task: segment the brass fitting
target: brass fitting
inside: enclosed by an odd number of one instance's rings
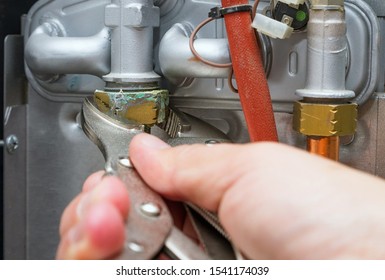
[[[117,119],[127,122],[132,122],[142,124],[147,126],[151,126],[162,123],[165,121],[168,110],[169,99],[168,90],[161,90],[138,91],[126,91],[122,90],[114,92],[98,91],[100,90],[95,91],[94,98],[96,104],[99,110]]]
[[[312,136],[322,136],[326,137],[333,136],[343,136],[355,134],[357,119],[357,104],[321,104],[297,102],[294,105],[293,129],[305,135]]]

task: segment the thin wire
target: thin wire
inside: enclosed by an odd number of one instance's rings
[[[210,17],[204,20],[195,28],[190,36],[189,41],[189,46],[191,51],[198,60],[210,66],[220,68],[231,68],[231,69],[228,76],[228,85],[231,90],[235,93],[238,93],[238,89],[233,85],[233,78],[234,70],[232,66],[232,63],[227,63],[223,64],[217,63],[204,59],[196,50],[194,46],[194,41],[197,34],[205,25],[214,20],[215,19]],[[255,17],[260,0],[256,0],[253,5],[252,10],[252,20]],[[257,42],[259,43],[258,39]]]
[[[207,65],[219,68],[227,68],[232,67],[232,63],[224,63],[226,64],[217,63],[204,59],[196,50],[194,46],[194,42],[196,35],[203,26],[204,26],[215,19],[210,17],[201,22],[193,31],[190,37],[189,42],[190,49],[196,58]]]
[[[255,0],[252,8],[252,18],[254,19],[255,16],[257,12],[257,8],[259,4],[260,0]]]
[[[238,93],[238,89],[236,88],[235,87],[232,80],[233,78],[234,70],[232,66],[228,77],[228,85],[231,91],[237,94]]]

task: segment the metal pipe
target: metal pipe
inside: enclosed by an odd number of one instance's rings
[[[159,81],[160,77],[153,70],[153,27],[160,25],[160,14],[159,7],[154,6],[153,0],[112,0],[110,4],[105,7],[105,25],[111,28],[111,73],[103,77],[106,82],[110,82],[122,84],[141,83],[155,83]]]
[[[159,59],[161,72],[168,80],[177,85],[181,85],[186,78],[227,78],[229,74],[230,69],[226,68],[216,68],[203,63],[196,59],[192,53],[189,46],[189,38],[191,34],[191,28],[189,25],[178,23],[173,26],[166,32],[161,41],[159,49]],[[210,61],[221,64],[230,62],[230,57],[227,40],[225,39],[195,39],[194,44],[195,48],[202,57]]]
[[[110,72],[110,48],[109,33],[108,29],[104,29],[94,36],[81,38],[75,37],[60,37],[60,32],[56,26],[50,23],[44,23],[32,33],[27,42],[25,50],[25,61],[33,73],[39,77],[44,77],[53,76],[59,74],[89,74],[101,77]]]
[[[308,137],[307,138],[307,148],[310,153],[317,154],[324,157],[337,161],[339,160],[339,154],[340,140],[339,136],[329,137],[318,137],[310,136]]]
[[[305,89],[298,89],[295,93],[305,99],[296,103],[294,107],[294,128],[307,136],[308,151],[335,160],[339,160],[339,136],[355,134],[357,111],[357,105],[347,102],[355,96],[353,91],[345,89],[345,81],[348,49],[347,45],[344,0],[313,0],[310,10],[309,20],[307,28],[308,48],[307,77]]]
[[[307,76],[305,89],[296,90],[296,94],[305,98],[352,99],[355,95],[354,91],[346,90],[345,83],[348,48],[346,34],[346,25],[344,7],[344,0],[314,0],[310,10],[309,21],[307,25],[307,39],[308,43],[307,62]]]

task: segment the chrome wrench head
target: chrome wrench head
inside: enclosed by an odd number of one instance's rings
[[[82,127],[88,137],[99,147],[105,158],[106,162],[106,171],[111,174],[117,175],[125,184],[128,190],[131,200],[129,215],[126,225],[126,241],[123,251],[115,259],[152,259],[161,251],[164,245],[165,241],[168,237],[172,228],[173,222],[166,204],[160,196],[149,188],[132,166],[128,156],[128,150],[129,144],[134,136],[143,132],[145,126],[134,124],[126,124],[116,120],[109,116],[99,111],[91,98],[87,98],[84,102],[82,110]]]

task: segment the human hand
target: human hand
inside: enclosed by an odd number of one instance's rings
[[[105,259],[111,257],[115,254],[120,251],[123,246],[125,238],[124,227],[125,219],[127,218],[129,207],[129,195],[123,183],[118,178],[111,176],[104,176],[104,170],[91,175],[84,183],[82,193],[77,196],[67,207],[63,213],[60,225],[60,233],[61,241],[57,253],[57,259]]]
[[[382,241],[385,233],[385,226],[383,222],[385,215],[385,183],[379,179],[339,164],[284,145],[273,143],[257,143],[244,145],[224,144],[211,146],[195,145],[172,148],[154,137],[143,134],[134,138],[130,146],[130,157],[138,172],[152,188],[170,199],[190,201],[217,213],[224,227],[240,250],[249,258],[278,259],[385,258],[385,246]]]

